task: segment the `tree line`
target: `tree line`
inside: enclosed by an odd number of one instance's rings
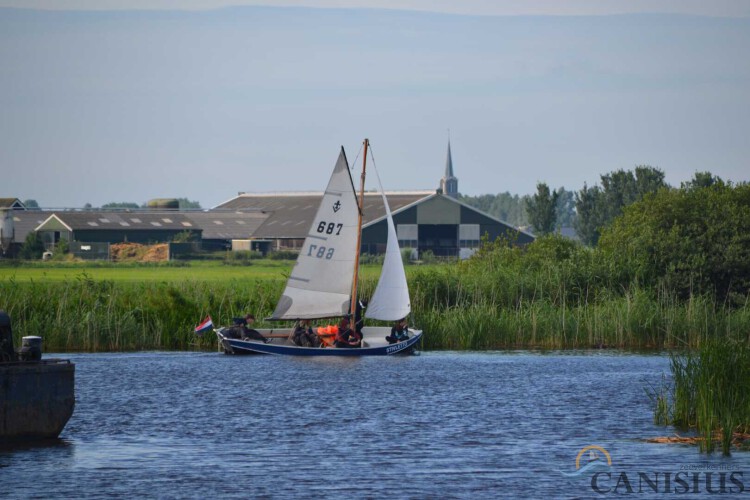
[[[623,213],[624,208],[662,189],[673,189],[665,180],[664,171],[648,165],[640,165],[631,170],[620,169],[601,175],[599,184],[588,187],[587,183],[578,191],[570,191],[562,187],[553,190],[544,182],[538,182],[536,193],[522,196],[506,193],[459,197],[462,201],[517,227],[531,227],[536,235],[550,234],[566,227],[574,228],[579,239],[588,246],[596,246],[604,229],[610,226],[617,217]],[[679,189],[688,190],[719,185],[728,185],[721,178],[708,172],[696,172],[690,181],[682,183]]]
[[[476,196],[459,195],[459,199],[463,202],[514,226],[519,227],[526,227],[531,225],[527,205],[533,196],[512,194],[508,192],[493,194],[487,194]],[[576,216],[575,211],[575,193],[562,187],[556,191],[555,230],[565,227],[572,227]]]
[[[697,172],[691,180],[674,189],[665,183],[663,171],[641,165],[633,171],[621,170],[603,175],[601,186],[586,187],[574,194],[577,214],[574,225],[582,241],[588,248],[581,246],[581,259],[593,258],[601,264],[594,274],[600,278],[605,276],[610,286],[626,288],[634,284],[656,293],[665,292],[672,297],[683,299],[699,296],[710,296],[719,303],[734,307],[746,305],[750,294],[750,183],[734,184],[708,172]],[[550,190],[545,183],[539,183],[537,193],[527,199],[526,205],[528,216],[538,234],[553,233],[559,192]],[[556,242],[554,255],[570,253]],[[538,241],[543,247],[545,239],[541,237]]]

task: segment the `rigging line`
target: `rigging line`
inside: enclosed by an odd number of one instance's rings
[[[376,166],[372,145],[370,144],[369,143],[368,150],[369,148],[369,153],[372,161],[372,165],[375,172],[378,183],[381,193],[385,193],[379,174],[379,172]]]
[[[350,170],[352,170],[357,163],[359,157],[362,152],[363,146],[364,148],[364,143],[362,143],[356,156],[349,166]]]
[[[373,165],[375,164],[374,154],[373,153],[372,146],[370,143],[368,146],[368,151],[370,155]]]

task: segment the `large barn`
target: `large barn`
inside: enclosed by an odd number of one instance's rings
[[[500,236],[523,246],[534,240],[533,236],[468,205],[458,201],[458,179],[454,176],[451,150],[449,143],[444,174],[437,190],[385,193],[394,219],[400,247],[414,249],[418,255],[428,250],[437,256],[468,256],[478,247],[482,237],[486,235],[491,241]],[[243,193],[217,206],[216,210],[241,211],[258,211],[266,216],[252,235],[253,248],[263,251],[300,248],[311,226],[323,193]],[[364,201],[362,252],[377,254],[385,252],[387,225],[382,197],[378,192],[366,192]]]
[[[453,198],[434,191],[390,192],[385,194],[393,216],[401,248],[411,248],[419,254],[428,250],[437,256],[451,256],[468,255],[478,247],[482,236],[486,235],[492,240],[498,237],[508,238],[522,245],[533,241],[533,236],[488,215]],[[267,216],[252,235],[252,240],[259,243],[253,247],[264,251],[300,248],[310,228],[323,195],[322,193],[297,193],[253,194],[244,193],[218,206],[219,210],[257,210]],[[365,196],[363,221],[362,252],[376,254],[385,252],[387,226],[381,194],[368,192]]]
[[[162,213],[151,212],[101,211],[87,211],[62,211],[53,213],[35,229],[46,243],[57,243],[62,239],[72,242],[101,242],[116,243],[120,242],[143,243],[153,243],[171,241],[181,232],[200,240],[202,229],[180,212]]]

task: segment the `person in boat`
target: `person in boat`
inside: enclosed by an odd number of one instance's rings
[[[350,321],[348,316],[344,316],[338,326],[338,333],[337,333],[335,346],[338,348],[357,348],[361,346],[361,342],[360,340],[350,326]]]
[[[246,323],[245,317],[236,317],[231,319],[233,323],[231,327],[226,328],[223,333],[225,337],[232,339],[242,339],[242,331],[243,327]]]
[[[264,342],[268,342],[268,339],[264,337],[261,333],[256,330],[252,328],[255,318],[253,314],[247,314],[244,319],[244,324],[242,324],[242,328],[241,337],[244,340],[260,340]]]
[[[329,347],[335,347],[336,337],[338,333],[338,325],[328,325],[326,326],[321,326],[317,328],[316,332],[318,347],[324,348]]]
[[[364,321],[363,316],[363,312],[366,308],[368,304],[368,300],[358,300],[356,305],[355,312],[355,326],[354,331],[360,342],[362,340],[363,336],[362,330]]]
[[[396,322],[392,328],[390,335],[385,338],[391,344],[397,343],[408,339],[408,327],[405,318]]]
[[[318,335],[314,333],[309,320],[300,320],[296,326],[293,335],[293,340],[296,345],[304,347],[317,347],[319,343]]]

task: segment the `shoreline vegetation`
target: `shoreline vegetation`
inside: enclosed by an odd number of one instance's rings
[[[650,391],[650,396],[654,405],[654,420],[657,424],[674,426],[678,429],[696,434],[697,436],[662,438],[653,441],[698,444],[701,450],[710,453],[719,447],[724,455],[729,455],[732,449],[750,450],[750,348],[747,342],[728,339],[713,339],[701,345],[699,349],[670,354],[671,382],[663,381],[661,386]]]
[[[557,236],[546,236],[523,249],[504,241],[485,242],[475,256],[465,261],[407,267],[413,311],[410,323],[425,331],[424,350],[565,349],[613,348],[630,349],[694,349],[713,339],[747,340],[750,333],[750,308],[747,301],[718,300],[709,293],[681,295],[661,282],[653,287],[633,278],[625,282],[604,253]],[[0,306],[12,316],[17,343],[25,335],[42,335],[46,352],[214,349],[216,340],[210,335],[196,338],[192,327],[209,314],[218,326],[250,311],[259,318],[270,316],[293,263],[281,261],[252,261],[252,265],[196,262],[132,264],[48,263],[0,266]],[[377,263],[365,266],[360,294],[366,298],[374,292]],[[292,325],[269,323],[261,326],[287,328]]]

